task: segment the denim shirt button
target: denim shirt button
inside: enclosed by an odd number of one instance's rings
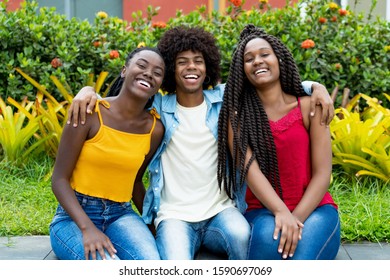
[[[158,173],[158,169],[157,170],[156,168],[155,173]]]
[[[153,189],[156,191],[159,189],[157,187]]]

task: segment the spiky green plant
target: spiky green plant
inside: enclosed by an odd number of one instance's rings
[[[39,122],[42,117],[32,114],[33,102],[29,101],[25,98],[19,103],[9,97],[7,101],[19,110],[15,111],[11,106],[6,104],[4,100],[0,96],[0,143],[3,153],[2,160],[12,162],[17,164],[23,162],[30,154],[39,152],[39,151],[43,150],[43,143],[51,136],[42,137],[36,140],[35,135],[39,128]]]
[[[333,160],[333,164],[342,166],[344,170],[357,176],[365,175],[377,177],[386,182],[390,181],[390,110],[381,106],[377,99],[368,96],[364,94],[359,94],[354,97],[346,108],[340,108],[336,109],[336,116],[330,125],[332,140]],[[360,99],[364,99],[367,106],[362,113],[359,110],[359,103]],[[389,100],[389,95],[385,95]]]

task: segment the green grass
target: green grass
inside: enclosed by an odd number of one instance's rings
[[[48,226],[54,214],[57,203],[55,198],[51,190],[50,174],[53,161],[47,158],[41,158],[38,160],[32,160],[19,168],[6,163],[0,163],[0,236],[33,235],[44,235],[48,234]]]
[[[334,174],[334,180],[330,190],[335,200],[338,204],[339,208],[341,223],[341,234],[342,240],[351,242],[360,241],[385,242],[390,242],[390,190],[389,185],[379,180],[372,177],[363,177],[358,180],[355,178],[351,178],[347,175],[340,172]]]
[[[17,167],[4,163],[0,163],[0,236],[35,235],[47,235],[49,224],[54,214],[57,202],[52,192],[50,179],[53,160],[44,157],[37,160],[31,160],[22,167]],[[333,174],[333,181],[330,191],[339,207],[341,223],[342,242],[366,241],[379,242],[390,242],[390,187],[383,182],[371,177],[364,177],[357,179],[341,172],[336,169]]]

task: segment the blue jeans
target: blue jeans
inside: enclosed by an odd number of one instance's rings
[[[331,260],[336,258],[340,245],[340,224],[338,212],[332,205],[323,205],[314,210],[312,214],[306,219],[302,233],[302,239],[298,243],[294,256],[287,259],[300,260]],[[279,237],[276,241],[273,238],[275,223],[274,215],[266,208],[249,211],[245,215],[252,228],[248,257],[253,260],[275,260],[282,259],[282,255],[277,251],[279,243]]]
[[[228,208],[209,219],[199,222],[190,222],[174,219],[167,219],[160,222],[157,228],[156,243],[162,259],[173,260],[190,260],[194,259],[196,254],[202,245],[211,252],[216,254],[227,255],[228,258],[233,260],[242,259],[246,259],[247,255],[248,245],[250,233],[250,226],[242,214],[235,208]]]
[[[76,193],[79,202],[85,212],[98,229],[100,229],[110,240],[117,251],[115,259],[130,260],[139,260],[160,259],[153,235],[142,219],[132,208],[131,203],[120,203],[98,198],[88,196]],[[72,260],[83,260],[85,259],[82,233],[76,224],[59,204],[55,215],[50,225],[50,235],[51,245],[54,252],[59,259]],[[106,250],[106,260],[111,258]],[[101,255],[97,252],[97,258],[101,259]]]

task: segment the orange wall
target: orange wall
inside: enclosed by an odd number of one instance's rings
[[[15,10],[20,6],[20,2],[24,2],[21,0],[9,0],[8,4],[7,5],[8,10]],[[2,0],[1,2],[3,2]]]
[[[160,7],[160,9],[157,16],[153,17],[153,21],[166,21],[170,18],[175,16],[177,10],[182,10],[184,14],[188,13],[196,9],[196,7],[204,5],[208,6],[209,0],[168,0],[136,0],[138,1],[130,0],[123,0],[123,19],[129,21],[133,21],[132,13],[139,10],[142,11],[143,15],[146,16],[147,6],[150,5],[154,7]]]
[[[149,5],[156,7],[160,7],[160,9],[157,16],[152,19],[155,21],[166,21],[170,18],[175,16],[178,9],[182,10],[184,14],[190,12],[203,5],[207,7],[209,11],[214,8],[214,2],[218,3],[219,8],[222,13],[226,7],[230,5],[230,1],[226,0],[158,0],[123,0],[123,19],[130,21],[133,19],[131,15],[134,12],[140,10],[146,15],[147,7]],[[286,5],[286,0],[269,0],[269,2],[273,8],[280,8]],[[245,9],[249,9],[253,6],[258,6],[259,2],[258,0],[246,0],[246,1],[243,7]],[[296,2],[299,0],[295,0],[292,2]]]
[[[175,16],[178,9],[182,10],[184,14],[188,13],[203,5],[205,5],[209,11],[214,8],[215,3],[217,3],[221,12],[231,3],[227,0],[123,0],[123,19],[129,21],[133,21],[132,13],[136,11],[142,11],[144,16],[146,16],[147,8],[148,4],[154,7],[160,7],[160,9],[157,16],[152,19],[155,21],[166,21],[170,18]],[[20,4],[24,0],[9,0],[8,5],[8,10],[14,10],[18,8]],[[269,2],[273,8],[279,8],[284,6],[287,0],[269,0]],[[244,5],[244,9],[250,9],[253,5],[258,6],[258,0],[246,0]],[[295,0],[292,2],[296,2],[299,0]]]
[[[286,4],[286,0],[269,0],[269,2],[272,8],[280,8],[285,6]],[[246,0],[246,1],[243,7],[245,8],[243,9],[249,9],[253,6],[257,6],[259,5],[259,1],[257,0]],[[291,2],[298,2],[298,0],[294,0]],[[228,2],[227,0],[226,2]]]

